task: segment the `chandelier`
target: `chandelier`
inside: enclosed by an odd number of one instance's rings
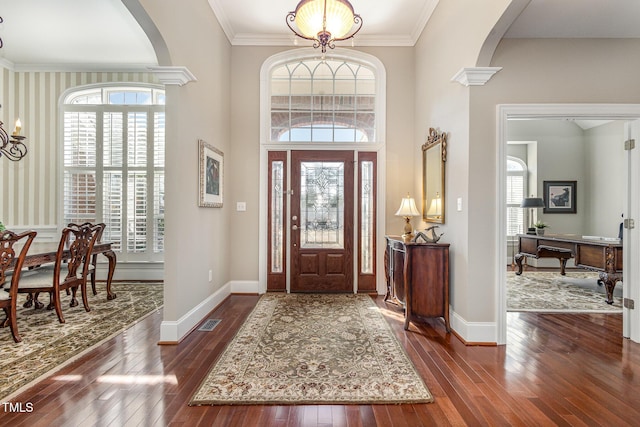
[[[4,156],[12,161],[20,161],[27,153],[27,146],[22,141],[27,137],[20,135],[21,125],[19,118],[16,122],[15,130],[10,137],[3,127],[3,122],[0,120],[0,157]]]
[[[309,40],[314,41],[314,48],[321,47],[322,53],[326,52],[327,45],[331,49],[335,48],[335,42],[353,38],[360,30],[362,26],[362,19],[359,15],[354,13],[353,5],[347,0],[301,0],[296,7],[295,11],[289,12],[286,17],[286,23],[296,36]],[[290,24],[295,22],[295,28]]]

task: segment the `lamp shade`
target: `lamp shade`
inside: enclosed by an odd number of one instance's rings
[[[311,38],[315,38],[324,31],[330,33],[332,38],[338,39],[343,37],[350,31],[354,24],[354,12],[350,2],[343,0],[302,0],[296,8],[295,15],[295,22],[302,34],[307,37]],[[326,8],[326,30],[322,25]]]
[[[431,203],[429,208],[427,212],[427,216],[440,216],[442,212],[442,200],[438,193],[435,198],[431,200]]]
[[[420,214],[416,206],[414,199],[408,195],[402,199],[401,204],[399,208],[395,214],[397,216],[408,217],[419,216]]]
[[[544,207],[544,202],[542,198],[536,198],[533,197],[529,198],[524,198],[521,203],[520,207],[525,208],[539,208]]]

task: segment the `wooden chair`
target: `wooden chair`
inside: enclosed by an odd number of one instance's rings
[[[89,265],[89,272],[91,279],[91,284],[93,295],[97,295],[96,286],[96,280],[97,258],[98,254],[93,253],[91,256],[91,262]],[[100,227],[96,240],[96,243],[101,241],[102,235],[106,227],[106,223],[97,223],[96,226]],[[87,226],[91,227],[95,225],[89,222],[84,223],[79,225],[74,223],[69,223],[67,227],[78,227]]]
[[[20,342],[21,338],[18,331],[16,305],[19,281],[24,260],[31,244],[37,233],[34,231],[25,232],[20,234],[7,230],[0,233],[0,307],[4,309],[6,316],[6,320],[2,323],[2,327],[9,326],[15,342]],[[21,249],[16,244],[23,241]],[[16,254],[16,249],[19,249],[19,254]]]
[[[84,225],[74,226],[63,229],[57,252],[53,270],[36,271],[23,277],[18,286],[18,292],[32,294],[36,308],[43,306],[38,301],[38,295],[42,292],[48,292],[50,296],[49,310],[55,309],[61,324],[65,322],[61,308],[60,292],[70,290],[72,295],[70,306],[73,307],[77,306],[76,291],[80,288],[85,310],[90,311],[88,300],[86,285],[91,263],[92,250],[98,236],[100,228],[98,225]],[[65,256],[65,250],[68,245],[69,256]]]

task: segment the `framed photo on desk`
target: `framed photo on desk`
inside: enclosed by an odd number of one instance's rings
[[[543,213],[576,213],[576,185],[577,181],[543,181],[544,191],[543,196],[544,204]]]

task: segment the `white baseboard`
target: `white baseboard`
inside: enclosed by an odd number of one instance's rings
[[[230,281],[229,284],[231,288],[231,294],[256,294],[260,293],[259,288],[259,281]]]
[[[164,280],[164,262],[118,262],[115,269],[113,280],[119,281],[122,280],[147,280],[160,281]],[[97,267],[98,280],[106,280],[107,275],[108,265],[106,262],[101,262],[101,258],[104,259],[104,257],[98,257],[99,261]]]
[[[468,344],[497,344],[497,324],[494,322],[469,322],[467,321],[452,310],[451,310],[450,318],[451,328]]]
[[[160,329],[160,343],[178,343],[206,316],[227,298],[231,293],[231,284],[227,283],[214,293],[184,315],[176,321],[162,321]]]

